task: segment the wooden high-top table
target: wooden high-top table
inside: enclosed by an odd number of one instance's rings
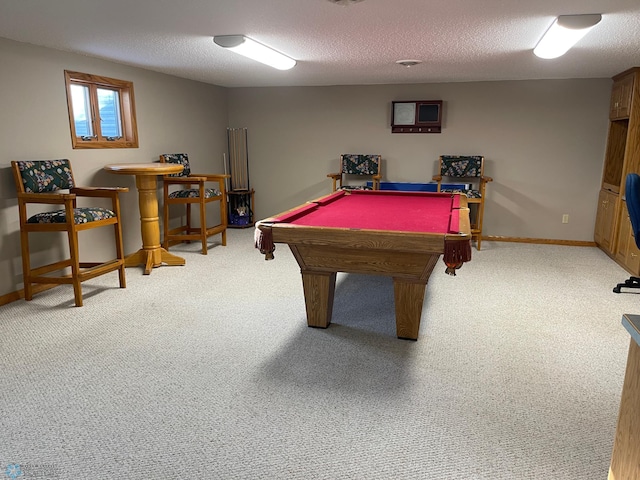
[[[179,164],[163,163],[126,163],[122,164],[110,164],[103,167],[107,171],[117,174],[135,175],[138,192],[142,239],[142,248],[136,252],[126,257],[125,262],[125,267],[144,265],[144,275],[150,274],[152,269],[163,265],[185,265],[185,259],[170,253],[161,247],[157,192],[157,176],[162,175],[179,173],[183,170],[183,166]]]

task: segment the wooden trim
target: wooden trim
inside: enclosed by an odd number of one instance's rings
[[[640,67],[632,67],[612,77],[614,81],[624,77],[629,74],[636,73],[640,72]]]
[[[584,241],[568,240],[550,239],[532,238],[516,237],[494,236],[482,236],[482,240],[488,241],[511,242],[519,243],[542,244],[558,245],[573,246],[596,247],[596,243],[592,241]]]
[[[24,289],[19,290],[0,296],[0,306],[6,305],[13,302],[24,298]],[[37,285],[33,285],[33,294],[37,293],[59,286],[52,284],[41,284]]]

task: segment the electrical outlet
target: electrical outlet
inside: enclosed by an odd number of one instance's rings
[[[569,222],[569,214],[563,214],[562,219],[562,223],[564,224],[568,224]]]

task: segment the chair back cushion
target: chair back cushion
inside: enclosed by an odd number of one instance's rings
[[[184,153],[179,153],[175,154],[165,154],[159,155],[164,162],[169,163],[180,164],[184,167],[182,172],[172,174],[167,175],[173,177],[188,177],[191,173],[190,166],[188,158],[188,154]]]
[[[461,156],[443,155],[441,158],[440,173],[442,176],[455,177],[478,177],[482,175],[482,156]]]
[[[342,154],[342,173],[354,175],[375,175],[379,173],[379,170],[381,155],[357,154]]]
[[[634,172],[627,175],[625,187],[625,195],[626,203],[635,239],[636,244],[640,249],[640,176]]]
[[[19,168],[23,191],[29,193],[43,193],[69,189],[75,186],[69,159],[61,159],[59,160],[29,161],[17,161],[16,163]]]

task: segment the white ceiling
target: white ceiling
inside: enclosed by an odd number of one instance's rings
[[[0,0],[0,37],[82,54],[226,87],[425,83],[499,80],[610,77],[632,66],[640,66],[640,0],[364,0],[344,7],[325,0]],[[532,54],[532,49],[557,15],[602,13],[602,21],[565,56],[552,60],[540,60]],[[213,44],[212,35],[245,34],[298,60],[297,66],[288,71],[279,71],[237,55]],[[400,59],[419,59],[422,64],[408,68],[394,64]]]

